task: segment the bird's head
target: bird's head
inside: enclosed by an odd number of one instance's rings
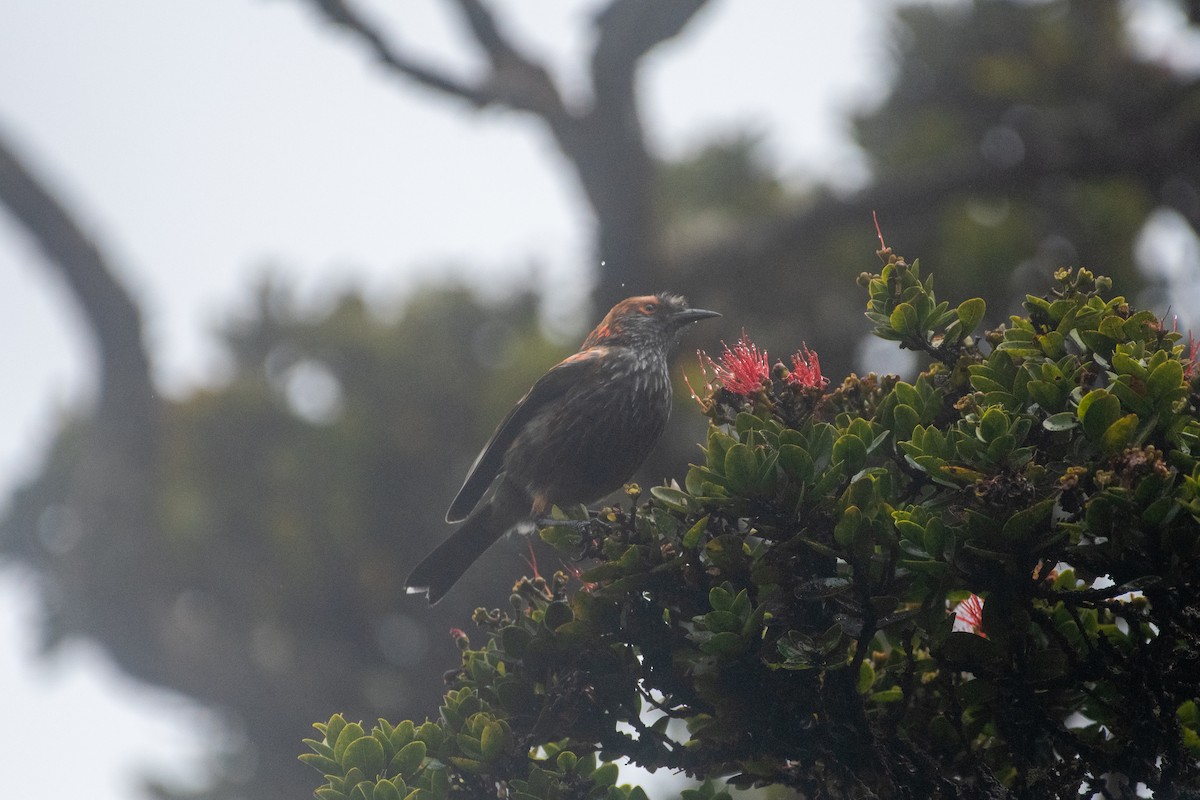
[[[667,293],[627,298],[615,305],[584,342],[583,349],[601,345],[659,347],[665,352],[670,350],[677,341],[680,333],[689,323],[721,315],[717,312],[689,307],[683,296]]]

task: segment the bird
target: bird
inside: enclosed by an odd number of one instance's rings
[[[623,486],[654,448],[669,418],[672,392],[667,360],[688,325],[721,314],[689,306],[682,296],[665,292],[633,297],[618,302],[584,340],[580,350],[549,369],[509,411],[476,458],[446,514],[446,522],[464,522],[415,567],[405,582],[408,594],[425,594],[431,606],[440,600],[479,556],[511,529],[545,517],[551,507],[591,503]]]

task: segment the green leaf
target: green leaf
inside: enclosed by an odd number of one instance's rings
[[[503,753],[505,749],[505,736],[503,728],[498,721],[490,721],[484,727],[480,738],[482,755],[485,761],[492,762],[498,759]]]
[[[392,759],[388,767],[390,774],[409,776],[416,771],[426,757],[427,747],[424,741],[416,740],[402,747]]]
[[[782,444],[779,448],[779,464],[786,475],[800,482],[806,482],[812,479],[814,468],[814,463],[812,458],[804,448],[794,444]]]
[[[1083,344],[1100,358],[1105,359],[1109,358],[1118,340],[1097,331],[1081,330],[1077,330],[1073,332]]]
[[[1140,421],[1139,417],[1135,414],[1126,414],[1107,428],[1103,435],[1102,440],[1104,450],[1108,453],[1115,453],[1127,446]]]
[[[1002,531],[1002,536],[1009,539],[1025,537],[1037,526],[1049,517],[1055,503],[1055,499],[1051,498],[1039,502],[1012,515],[1005,521]]]
[[[574,753],[568,750],[564,750],[558,754],[555,764],[558,770],[561,774],[566,775],[570,773],[574,768],[578,761],[578,756]]]
[[[687,548],[694,548],[698,546],[706,531],[709,521],[709,516],[705,515],[696,522],[684,535],[682,541],[683,546]]]
[[[724,474],[733,490],[745,492],[755,485],[758,475],[758,460],[754,451],[745,444],[738,443],[731,446],[726,453],[724,464]]]
[[[299,755],[298,759],[302,762],[315,769],[322,774],[339,774],[343,771],[341,765],[333,759],[318,753],[307,753]]]
[[[602,765],[596,768],[592,775],[592,780],[597,786],[604,787],[614,786],[619,776],[619,768],[617,764],[609,762]]]
[[[915,521],[907,519],[897,519],[894,524],[897,530],[904,539],[915,542],[922,542],[925,533],[925,529],[922,525]]]
[[[922,542],[926,551],[935,558],[940,556],[945,548],[948,534],[946,527],[940,519],[934,517],[927,524],[924,530]]]
[[[864,659],[859,666],[859,672],[857,680],[857,690],[859,694],[866,694],[873,686],[876,678],[875,671],[869,660]]]
[[[1050,410],[1060,407],[1061,399],[1060,390],[1054,383],[1038,380],[1031,380],[1026,383],[1025,388],[1034,401],[1043,409]]]
[[[906,404],[899,404],[895,407],[893,416],[894,422],[893,429],[896,436],[896,440],[905,440],[910,438],[914,429],[920,422],[920,417],[916,410],[911,406]]]
[[[1178,361],[1168,360],[1153,370],[1146,382],[1147,391],[1150,396],[1155,399],[1162,397],[1172,390],[1182,386],[1184,373],[1182,364]]]
[[[365,779],[361,771],[357,769],[349,769],[346,773],[339,788],[345,793],[351,793],[352,789]]]
[[[1108,388],[1120,401],[1124,407],[1139,415],[1153,413],[1153,404],[1148,397],[1142,393],[1145,385],[1136,390],[1126,383],[1127,378],[1122,378],[1109,384]]]
[[[1098,329],[1100,333],[1113,339],[1119,341],[1125,338],[1124,320],[1118,316],[1109,315],[1101,319]]]
[[[896,305],[889,318],[890,325],[895,331],[903,335],[918,335],[918,316],[914,306],[905,301]]]
[[[1064,431],[1075,427],[1079,424],[1077,420],[1075,412],[1066,411],[1049,416],[1043,422],[1043,427],[1048,430],[1053,431]]]
[[[703,485],[712,473],[703,467],[691,466],[688,471],[685,477],[685,490],[693,496],[703,496]]]
[[[709,602],[711,607],[715,610],[723,610],[727,611],[731,609],[734,597],[731,592],[722,586],[713,586],[709,592]]]
[[[714,633],[725,632],[731,632],[740,630],[742,626],[741,619],[731,611],[714,610],[698,618],[702,620],[706,629]]]
[[[873,693],[870,698],[875,702],[881,704],[887,704],[899,702],[903,700],[903,689],[899,686],[893,686],[888,689]]]
[[[1113,369],[1119,374],[1128,374],[1143,380],[1147,379],[1146,368],[1125,352],[1114,352],[1111,362]]]
[[[1082,423],[1085,434],[1094,441],[1100,441],[1107,430],[1120,416],[1120,401],[1109,392],[1103,389],[1095,389],[1083,397],[1078,408],[1078,416]]]
[[[985,412],[980,420],[978,432],[981,440],[985,442],[990,442],[1008,431],[1009,424],[1007,414],[1000,408],[992,407]]]
[[[403,796],[394,783],[386,779],[376,782],[374,790],[374,800],[403,800]]]
[[[415,726],[411,720],[406,720],[395,726],[389,735],[389,739],[394,750],[399,750],[415,738]]]
[[[334,759],[344,764],[344,754],[351,743],[366,735],[364,730],[361,724],[355,722],[346,724],[343,726],[334,746]]]
[[[862,439],[852,434],[844,434],[837,439],[833,446],[833,463],[841,463],[846,474],[853,475],[863,468],[866,462],[867,450],[866,446]]]
[[[350,742],[344,751],[341,762],[346,770],[357,768],[366,776],[373,776],[382,772],[387,763],[383,747],[378,740],[369,736],[363,736]]]
[[[849,548],[853,542],[863,521],[861,511],[857,506],[851,505],[846,508],[841,517],[835,525],[834,536],[838,544],[845,548]]]
[[[986,311],[986,302],[981,298],[972,298],[961,303],[956,309],[958,317],[962,323],[962,336],[970,335],[982,320]]]
[[[745,615],[750,610],[750,602],[747,590],[743,589],[735,595],[729,609],[730,612],[740,617]]]
[[[970,382],[973,388],[982,392],[1007,392],[1010,387],[1005,386],[986,373],[972,371]]]
[[[482,765],[479,760],[468,758],[451,756],[448,761],[455,766],[467,772],[475,774],[482,772]]]
[[[324,726],[317,725],[316,727],[321,730],[325,737],[325,741],[331,748],[335,745],[342,731],[348,723],[341,714],[334,714]]]
[[[663,486],[653,486],[650,491],[652,496],[668,509],[681,512],[686,513],[690,510],[691,497],[687,493],[671,487]]]

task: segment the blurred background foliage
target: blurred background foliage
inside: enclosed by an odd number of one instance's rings
[[[589,310],[569,335],[547,333],[536,286],[509,297],[482,296],[463,286],[431,284],[412,291],[391,316],[374,312],[351,290],[322,310],[304,309],[279,283],[262,282],[249,311],[231,317],[221,334],[232,364],[224,381],[179,400],[156,399],[155,410],[126,428],[105,426],[104,409],[66,423],[39,477],[17,492],[0,527],[0,554],[32,566],[42,579],[47,644],[80,634],[102,643],[131,675],[179,691],[223,712],[228,723],[205,797],[293,798],[307,795],[312,781],[294,757],[310,723],[338,709],[351,717],[420,718],[436,709],[443,688],[440,673],[458,663],[448,629],[465,624],[475,605],[501,604],[530,557],[524,542],[506,542],[473,568],[465,582],[433,611],[400,593],[407,570],[445,531],[444,507],[494,424],[543,369],[571,350],[613,299],[629,293],[616,273],[600,273]],[[980,1],[900,7],[889,40],[879,43],[879,80],[892,86],[882,105],[853,119],[853,132],[872,169],[868,184],[853,193],[789,181],[777,172],[756,131],[724,132],[684,161],[632,171],[623,152],[579,151],[569,135],[558,141],[597,216],[597,253],[609,264],[622,219],[604,200],[613,191],[651,198],[643,229],[624,233],[650,255],[637,263],[637,290],[681,290],[694,304],[723,311],[727,332],[691,335],[680,361],[695,364],[686,351],[747,328],[772,353],[792,352],[803,340],[820,354],[826,376],[863,368],[908,370],[904,359],[878,362],[859,350],[868,329],[854,277],[875,264],[874,210],[887,240],[935,271],[943,298],[983,295],[995,325],[1055,266],[1081,264],[1113,276],[1119,290],[1161,311],[1197,278],[1138,260],[1139,242],[1152,229],[1194,248],[1200,223],[1200,88],[1196,74],[1145,58],[1129,43],[1129,4],[1112,0]],[[681,407],[641,481],[681,475],[705,426],[702,416]],[[703,2],[662,4],[660,41],[680,32]],[[633,40],[630,71],[649,46],[616,23],[630,5],[617,0],[596,23]],[[495,57],[505,42],[463,0],[480,47]],[[152,431],[142,454],[118,456],[121,430]],[[330,21],[353,28],[356,21],[342,2],[313,0]],[[1200,22],[1200,2],[1176,2],[1181,27]],[[117,507],[147,495],[143,517],[122,515]],[[637,110],[636,73],[623,85],[628,107]],[[563,120],[513,101],[554,128]],[[593,80],[608,89],[602,59],[595,57]],[[635,125],[629,152],[649,152]],[[589,162],[616,159],[605,172]],[[543,572],[558,564],[543,552]],[[676,404],[690,403],[680,384]]]

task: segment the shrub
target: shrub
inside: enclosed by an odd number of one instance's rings
[[[564,508],[540,535],[585,569],[517,582],[509,610],[476,611],[479,646],[460,633],[462,662],[436,720],[364,729],[335,715],[303,758],[327,776],[318,797],[387,800],[404,797],[637,798],[641,789],[617,785],[616,759],[742,785],[784,785],[807,797],[1078,797],[1082,791],[1125,797],[1141,782],[1161,798],[1200,788],[1200,568],[1200,429],[1195,350],[1153,315],[1109,294],[1110,282],[1083,269],[1058,271],[1047,295],[1027,297],[1025,314],[977,337],[985,308],[977,298],[951,308],[913,265],[885,250],[882,271],[861,276],[876,334],[927,355],[929,366],[911,384],[893,376],[851,376],[830,390],[808,349],[775,366],[746,339],[706,366],[707,385],[698,398],[711,423],[703,457],[678,485],[660,486],[600,512]],[[721,792],[711,780],[686,797],[713,797]]]

